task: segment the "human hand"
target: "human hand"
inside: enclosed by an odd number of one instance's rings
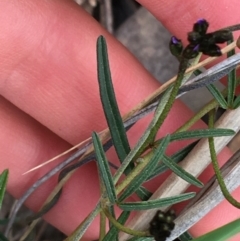
[[[160,85],[153,78],[116,40],[100,27],[98,23],[73,2],[64,0],[54,1],[4,1],[0,2],[1,15],[0,24],[0,53],[1,71],[0,88],[2,97],[0,103],[0,124],[1,132],[0,143],[1,169],[10,168],[10,177],[7,189],[17,198],[37,179],[57,163],[51,164],[26,176],[21,176],[25,171],[53,157],[90,136],[93,130],[100,131],[106,127],[98,91],[96,68],[96,39],[101,34],[107,38],[111,69],[114,86],[121,112],[125,113],[155,90]],[[218,1],[218,8],[214,1],[197,1],[189,1],[187,5],[179,1],[143,0],[139,2],[160,19],[171,32],[179,38],[184,39],[193,22],[200,18],[206,18],[210,23],[210,31],[240,22],[236,7],[238,2],[234,0],[229,3]],[[78,170],[64,188],[62,196],[56,206],[44,218],[65,233],[69,235],[94,207],[99,197],[98,178],[95,166],[92,162]],[[240,212],[224,201],[208,215],[191,229],[192,234],[198,236],[239,217]],[[177,101],[168,120],[161,133],[170,133],[191,117],[192,113],[181,102]],[[40,188],[27,200],[27,206],[36,211],[41,205],[56,184],[56,176]],[[86,240],[92,240],[98,238],[98,225],[95,221],[85,236]],[[133,144],[140,135],[139,130],[144,130],[144,122],[129,132],[130,139]],[[226,148],[219,159],[221,163],[228,159],[232,153]],[[235,198],[240,199],[240,188],[233,193]],[[199,123],[198,127],[204,127],[203,123]]]

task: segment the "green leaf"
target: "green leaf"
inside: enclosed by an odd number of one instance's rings
[[[227,99],[228,103],[228,107],[232,108],[231,107],[233,106],[235,93],[236,88],[237,84],[236,71],[236,69],[234,69],[228,73],[228,83],[227,88],[228,92]],[[227,53],[227,56],[228,58],[234,55],[235,54],[235,50],[233,49]],[[234,41],[232,40],[230,41],[226,42],[229,44],[230,44]]]
[[[240,96],[238,96],[235,100],[233,104],[233,108],[235,109],[239,107],[240,105]]]
[[[164,138],[163,138],[159,146],[157,147],[155,152],[153,156],[149,162],[142,171],[141,173],[134,178],[133,179],[129,186],[123,191],[119,199],[121,202],[132,194],[137,190],[139,189],[143,182],[145,182],[151,173],[157,166],[158,163],[161,159],[168,145],[170,140],[170,136],[168,135]]]
[[[164,206],[168,206],[187,200],[192,198],[196,195],[195,194],[194,192],[190,192],[188,193],[182,194],[170,197],[163,198],[155,200],[144,201],[138,202],[131,202],[121,203],[117,205],[123,210],[126,211],[132,211],[136,210],[140,211],[141,210],[145,210],[159,208]]]
[[[225,99],[221,92],[212,84],[211,84],[207,86],[206,86],[209,91],[214,97],[219,104],[223,109],[227,109],[228,107],[227,101]]]
[[[171,159],[176,163],[178,163],[182,161],[190,152],[196,144],[198,142],[193,142],[195,143],[192,143],[182,149],[171,156]],[[148,178],[148,180],[149,180],[156,177],[164,172],[169,169],[164,163],[160,163],[158,166]]]
[[[221,227],[206,234],[193,240],[194,241],[225,241],[237,234],[240,233],[240,219],[238,219]]]
[[[125,130],[123,123],[117,103],[113,87],[110,70],[109,65],[107,49],[106,41],[104,37],[100,36],[97,41],[97,55],[98,75],[98,79],[100,91],[100,95],[103,108],[110,132],[112,137],[113,143],[120,161],[122,162],[130,151],[130,148]]]
[[[194,139],[213,137],[230,136],[234,135],[235,133],[233,130],[229,129],[217,128],[219,129],[204,129],[189,131],[184,131],[172,134],[171,137],[171,142],[174,141],[189,139],[195,138]]]
[[[92,135],[92,136],[96,157],[98,167],[100,178],[103,182],[106,189],[107,194],[109,199],[112,204],[115,203],[116,199],[115,187],[113,181],[109,165],[107,160],[101,143],[96,133],[94,131]]]
[[[93,221],[100,212],[101,211],[101,207],[100,203],[98,203],[95,208],[91,212],[82,222],[64,241],[71,241],[76,240],[74,241],[81,240],[81,239]]]
[[[0,175],[0,210],[2,205],[2,204],[5,193],[7,182],[8,178],[8,174],[9,172],[7,169],[3,171]]]
[[[176,174],[176,175],[180,177],[187,182],[200,188],[204,186],[202,182],[199,181],[199,180],[179,166],[173,161],[168,157],[165,155],[164,155],[162,160],[164,164]]]
[[[9,241],[1,232],[0,234],[0,241]]]
[[[119,231],[115,226],[112,226],[111,228],[106,235],[102,241],[113,241],[117,240]],[[120,216],[117,220],[120,224],[124,225],[128,218],[130,214],[131,213],[126,211],[122,212]]]

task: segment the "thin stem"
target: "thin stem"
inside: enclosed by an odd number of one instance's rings
[[[158,131],[160,127],[163,123],[171,109],[178,93],[180,87],[182,83],[182,81],[188,65],[188,60],[183,58],[181,62],[180,63],[178,75],[175,83],[174,84],[168,100],[161,114],[151,130],[151,134],[150,138],[152,138],[151,142],[152,141],[153,142]],[[153,121],[154,123],[154,120]]]
[[[125,233],[132,235],[132,236],[143,237],[149,236],[149,233],[147,232],[133,230],[119,223],[116,219],[112,217],[110,213],[109,213],[107,209],[104,209],[104,212],[107,217],[117,229]]]
[[[145,167],[149,162],[152,159],[148,158],[147,160],[144,158],[140,158],[137,160],[141,160],[141,161],[122,182],[118,185],[117,185],[116,189],[116,193],[118,194],[129,185],[136,176],[139,175],[139,174]]]
[[[221,173],[217,159],[217,156],[214,143],[214,139],[215,138],[211,137],[207,139],[209,140],[209,146],[211,157],[212,163],[216,177],[218,181],[220,188],[224,196],[227,200],[230,203],[237,208],[239,208],[240,210],[240,202],[239,202],[235,199],[233,197],[229,192],[226,186]],[[211,110],[209,116],[209,128],[214,128],[214,124],[215,110]]]
[[[100,228],[99,241],[102,241],[104,238],[106,234],[106,217],[103,211],[101,211],[100,214]]]
[[[225,28],[219,29],[222,30],[227,30],[232,31],[236,31],[240,30],[240,24],[235,24],[237,25],[233,25]]]

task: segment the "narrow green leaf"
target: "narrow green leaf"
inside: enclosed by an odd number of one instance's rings
[[[121,202],[132,194],[137,190],[139,189],[143,182],[145,182],[151,173],[157,166],[158,163],[161,159],[168,145],[170,140],[170,136],[168,135],[164,138],[163,138],[159,146],[157,147],[155,152],[153,156],[142,172],[134,178],[130,184],[122,193],[119,199]]]
[[[223,109],[227,109],[228,107],[227,101],[225,99],[221,92],[212,84],[211,84],[207,86],[206,86],[209,91],[214,97],[219,104]]]
[[[186,157],[196,144],[198,142],[194,142],[183,148],[179,151],[172,155],[171,158],[175,163],[179,163],[180,162]],[[152,179],[159,175],[163,173],[167,170],[169,169],[164,163],[160,163],[158,166],[148,178],[148,180]]]
[[[104,37],[100,36],[97,41],[97,55],[98,75],[98,79],[100,91],[100,95],[103,108],[110,132],[112,137],[113,143],[120,161],[122,162],[130,151],[130,148],[125,130],[120,113],[115,96],[114,89],[113,87],[109,65],[107,49],[106,41]]]
[[[117,205],[123,210],[126,211],[132,211],[136,210],[140,211],[141,210],[145,210],[159,208],[165,206],[170,206],[177,203],[193,198],[195,195],[195,193],[194,192],[190,192],[188,193],[182,194],[170,197],[160,199],[156,200],[143,201],[139,202],[131,202],[121,203]]]
[[[233,107],[235,92],[237,84],[236,71],[236,69],[234,69],[228,73],[228,83],[227,88],[228,92],[227,99],[228,103],[228,107]],[[227,56],[228,58],[234,55],[235,53],[235,49],[233,49],[227,53]],[[227,42],[229,44],[231,44],[233,42],[233,38],[232,40]]]
[[[184,131],[172,134],[171,137],[171,142],[174,141],[189,139],[196,139],[203,138],[216,137],[227,136],[231,136],[235,134],[235,133],[233,130],[229,129],[217,128],[219,129],[204,129],[188,131]]]
[[[195,241],[225,241],[237,234],[240,233],[240,219],[238,219],[234,221],[223,226],[208,233],[202,236],[192,240]]]
[[[95,208],[91,212],[82,222],[64,241],[76,241],[81,240],[81,239],[93,221],[100,212],[101,211],[101,207],[100,203],[98,203]]]
[[[119,231],[115,226],[112,226],[111,228],[106,235],[102,241],[114,241],[117,240],[115,241],[119,240],[117,239]],[[126,211],[122,212],[120,216],[117,220],[120,224],[124,225],[128,218],[130,214],[131,213],[127,211],[125,212]]]
[[[163,163],[177,175],[190,184],[194,185],[201,188],[202,187],[204,186],[202,182],[199,181],[199,180],[179,166],[173,161],[169,157],[165,156],[163,156],[163,160],[162,158]]]
[[[9,241],[1,232],[0,234],[0,241]]]
[[[115,187],[113,181],[109,165],[107,160],[101,143],[99,139],[97,134],[94,131],[92,135],[92,136],[94,148],[95,150],[96,158],[99,171],[100,178],[103,182],[105,186],[108,197],[111,203],[115,203],[116,199]]]
[[[235,109],[239,107],[240,105],[240,96],[238,96],[235,100],[233,104],[233,108]]]
[[[5,193],[7,182],[8,178],[8,174],[9,172],[7,169],[3,171],[0,175],[0,210],[2,205],[2,204]]]

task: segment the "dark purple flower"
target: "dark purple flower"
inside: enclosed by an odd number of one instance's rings
[[[199,45],[190,44],[184,49],[183,54],[183,56],[188,59],[191,59],[197,57],[197,56],[199,53]]]
[[[213,56],[220,56],[221,54],[221,50],[219,46],[217,44],[223,43],[227,41],[232,40],[232,35],[231,31],[227,30],[221,30],[210,33],[207,33],[207,31],[209,24],[205,19],[199,19],[193,26],[193,31],[188,33],[188,37],[189,45],[185,48],[183,52],[183,56],[188,59],[189,59],[193,58],[197,56],[199,52],[201,52],[206,55]]]
[[[175,45],[180,43],[181,41],[182,40],[178,39],[174,36],[171,37],[171,42]]]
[[[193,32],[197,32],[202,35],[206,34],[209,24],[205,19],[200,19],[194,24],[193,28]]]
[[[183,48],[183,46],[181,40],[177,38],[174,35],[173,37],[172,35],[171,40],[169,44],[169,47],[171,52],[174,56],[179,57],[181,55]]]

